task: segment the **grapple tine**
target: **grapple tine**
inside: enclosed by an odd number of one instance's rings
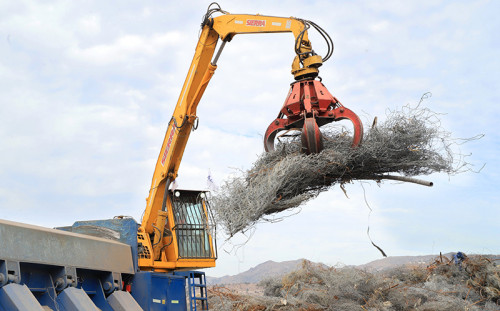
[[[353,136],[352,147],[356,147],[361,145],[363,137],[363,126],[361,121],[359,117],[352,111],[344,106],[340,106],[332,111],[333,113],[334,121],[338,121],[346,119],[352,122],[354,131]]]
[[[279,131],[286,130],[287,120],[279,117],[273,121],[268,127],[265,134],[264,139],[264,147],[266,152],[274,151],[274,141],[276,136]]]
[[[302,151],[306,153],[306,154],[317,153],[321,152],[323,148],[323,139],[322,134],[314,118],[306,118],[304,124],[302,131],[301,136]]]

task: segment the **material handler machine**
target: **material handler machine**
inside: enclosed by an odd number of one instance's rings
[[[214,267],[217,254],[214,223],[205,191],[169,189],[176,177],[190,132],[196,128],[198,123],[196,108],[217,67],[217,62],[226,43],[231,41],[236,34],[291,32],[295,38],[294,48],[296,55],[292,65],[292,73],[295,80],[278,115],[265,132],[264,145],[266,151],[274,150],[274,141],[280,131],[300,130],[303,150],[307,154],[320,152],[322,148],[322,137],[319,127],[330,122],[346,119],[351,121],[354,127],[353,146],[361,144],[363,129],[359,118],[330,94],[318,78],[319,68],[333,53],[333,45],[327,33],[313,22],[292,17],[288,18],[257,15],[231,14],[222,10],[216,3],[212,3],[203,18],[201,33],[194,56],[163,142],[154,172],[145,211],[140,226],[131,217],[118,217],[109,220],[79,221],[68,227],[50,229],[8,221],[0,220],[0,311],[37,310],[208,310],[205,275],[197,269]],[[309,27],[315,28],[327,40],[328,50],[325,57],[316,54],[308,38]]]

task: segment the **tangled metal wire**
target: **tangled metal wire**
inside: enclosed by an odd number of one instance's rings
[[[376,180],[402,178],[429,174],[439,172],[454,174],[470,169],[470,164],[465,161],[465,157],[453,149],[459,143],[450,137],[450,133],[442,129],[438,114],[426,108],[422,108],[419,103],[418,107],[405,106],[398,110],[388,111],[386,121],[377,125],[376,118],[371,128],[365,133],[362,145],[356,148],[351,147],[352,135],[343,128],[339,129],[322,127],[324,142],[324,150],[318,154],[306,155],[300,152],[300,137],[296,136],[278,143],[275,151],[262,154],[250,169],[225,181],[211,199],[217,223],[221,225],[229,237],[252,228],[259,220],[266,220],[265,216],[298,207],[334,185],[340,184],[343,190],[343,184],[356,180]]]
[[[442,256],[430,264],[409,265],[376,272],[364,271],[355,267],[330,267],[304,260],[301,267],[281,277],[273,277],[262,280],[259,284],[264,289],[264,296],[250,295],[232,291],[226,288],[214,287],[209,289],[209,302],[212,309],[217,311],[234,310],[291,310],[295,311],[344,310],[383,310],[387,311],[404,310],[500,310],[500,268],[496,262],[495,256],[471,255],[459,265],[455,264],[452,259]]]

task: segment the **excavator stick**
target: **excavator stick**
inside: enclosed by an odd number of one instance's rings
[[[321,152],[323,148],[323,138],[319,128],[326,124],[343,120],[349,120],[353,125],[354,132],[353,134],[352,147],[356,147],[361,144],[363,136],[363,127],[360,119],[354,112],[344,106],[333,96],[329,92],[326,88],[320,81],[312,79],[305,79],[291,83],[291,88],[287,98],[277,117],[269,126],[266,131],[264,141],[265,150],[268,152],[274,150],[274,141],[278,133],[282,131],[288,131],[294,129],[301,129],[301,134],[302,152],[308,154]]]

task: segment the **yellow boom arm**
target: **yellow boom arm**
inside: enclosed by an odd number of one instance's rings
[[[230,41],[237,34],[292,32],[295,38],[295,50],[297,54],[292,64],[292,73],[296,79],[318,75],[318,68],[322,63],[322,58],[313,52],[307,33],[308,26],[307,22],[296,18],[289,18],[255,15],[249,15],[229,14],[220,10],[224,15],[212,18],[208,15],[202,25],[202,32],[197,45],[194,56],[172,117],[169,123],[156,165],[148,198],[147,205],[139,232],[139,241],[154,254],[141,258],[139,264],[143,270],[167,270],[181,268],[198,268],[215,266],[215,258],[195,259],[183,259],[178,256],[179,252],[174,230],[175,224],[174,216],[170,207],[172,203],[168,193],[169,184],[177,178],[177,174],[189,135],[197,123],[196,109],[205,90],[216,69],[216,63],[225,44]],[[168,245],[164,245],[163,241],[166,231],[173,233],[172,242]],[[223,41],[217,55],[213,58],[216,47],[219,40]],[[210,235],[210,247],[214,248]],[[207,212],[205,204],[203,211]]]

